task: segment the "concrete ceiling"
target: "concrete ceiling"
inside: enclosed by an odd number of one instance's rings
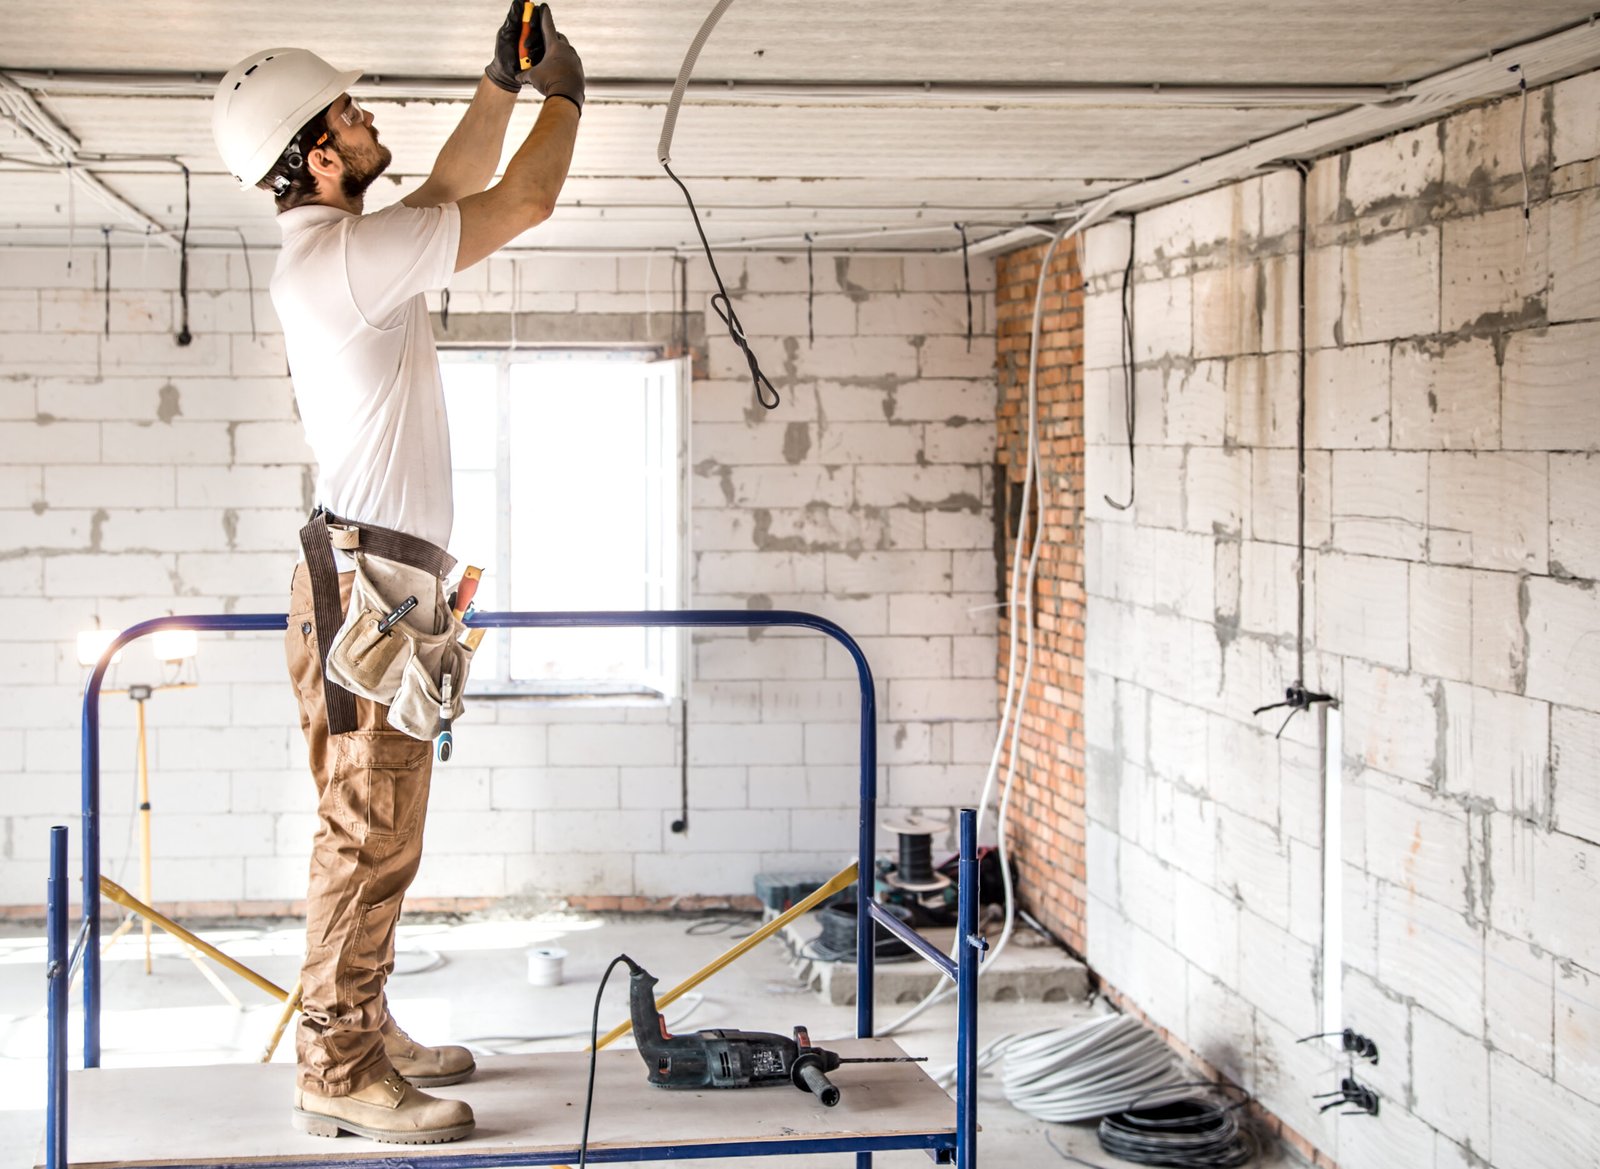
[[[673,148],[674,167],[690,182],[714,242],[792,243],[804,231],[829,236],[891,228],[892,234],[841,241],[869,247],[950,246],[955,221],[999,226],[1064,208],[1351,107],[1336,94],[1173,101],[1170,86],[1398,87],[1586,20],[1588,4],[1547,0],[1354,0],[1317,6],[1302,0],[1133,0],[1097,5],[1015,0],[973,6],[950,3],[737,0],[702,53],[695,81],[734,81],[743,97],[690,96]],[[99,159],[103,154],[178,157],[194,171],[192,242],[223,244],[237,227],[255,244],[276,243],[269,198],[229,181],[210,146],[208,85],[239,58],[260,47],[298,43],[369,75],[362,85],[400,182],[375,187],[368,206],[383,206],[417,183],[463,107],[459,96],[480,72],[502,8],[496,3],[340,5],[293,0],[246,8],[200,0],[124,0],[110,9],[40,0],[6,0],[0,7],[0,69],[18,79],[42,112],[76,139],[78,155],[113,193],[166,228],[182,223],[183,181],[171,163]],[[666,92],[711,1],[681,5],[565,0],[555,15],[584,58],[593,91],[568,188],[557,218],[523,241],[530,246],[631,249],[680,247],[693,241],[692,223],[654,158]],[[0,162],[0,243],[60,239],[70,206],[62,173]],[[821,101],[805,84],[895,82],[998,87],[1086,84],[1169,87],[1162,99],[1129,91],[1019,95],[939,92],[919,102],[883,92]],[[0,155],[47,163],[48,152],[0,118]],[[80,190],[73,202],[80,230],[127,220]],[[513,123],[507,157],[531,122],[536,102],[528,98]],[[128,87],[160,80],[162,94]]]

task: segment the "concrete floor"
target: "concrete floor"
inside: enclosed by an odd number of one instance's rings
[[[415,921],[401,926],[396,975],[390,985],[392,1009],[405,1027],[422,1042],[464,1042],[483,1053],[578,1050],[586,1043],[597,981],[610,959],[624,949],[670,987],[727,949],[755,920],[741,917],[719,932],[717,923],[659,917],[602,917],[574,915],[526,920]],[[119,941],[106,957],[103,1065],[125,1067],[246,1062],[258,1059],[279,1011],[260,991],[228,974],[224,979],[245,1005],[229,1006],[172,943],[157,933],[153,975],[144,974],[143,941],[136,934]],[[5,927],[0,939],[0,1169],[23,1169],[35,1165],[43,1129],[45,1028],[42,936],[37,928]],[[687,995],[666,1012],[675,1031],[721,1026],[787,1032],[796,1024],[808,1025],[814,1041],[854,1033],[854,1008],[829,1005],[796,978],[783,945],[770,940],[706,983],[697,1006]],[[1096,1165],[1111,1163],[1098,1148],[1092,1125],[1045,1125],[1007,1105],[995,1080],[986,1077],[981,1087],[979,1158],[988,1165],[1043,1166],[1065,1163],[1046,1140]],[[207,939],[281,986],[293,985],[303,936],[295,923],[271,922],[200,930]],[[1095,1012],[1087,1003],[982,1003],[979,1029],[983,1042],[1007,1032],[1067,1025]],[[954,1061],[954,1002],[934,1007],[895,1036],[909,1053],[929,1056],[929,1069]],[[529,985],[527,949],[552,945],[567,950],[562,986]],[[625,970],[608,983],[601,1031],[626,1017]],[[931,1164],[924,1153],[889,1153],[874,1160],[887,1169]],[[808,1166],[854,1166],[853,1156],[804,1157]],[[799,1157],[747,1158],[743,1164],[762,1167],[803,1163]],[[905,1007],[880,1001],[879,1027],[898,1017]],[[292,1031],[274,1055],[277,1061],[293,1060]],[[71,1028],[74,1059],[81,1041],[81,1019],[75,1012]],[[682,1165],[732,1164],[683,1160]]]

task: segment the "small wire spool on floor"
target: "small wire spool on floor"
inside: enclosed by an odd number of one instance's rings
[[[858,910],[854,900],[823,908],[817,915],[821,928],[819,936],[805,945],[801,952],[802,957],[825,962],[854,961],[857,953],[857,930]],[[878,924],[874,932],[874,956],[877,961],[890,962],[908,959],[913,956],[910,947]],[[902,907],[890,905],[883,907],[899,920],[910,925],[911,912]]]
[[[880,826],[884,831],[898,835],[898,859],[895,871],[887,875],[886,880],[893,887],[911,893],[928,893],[941,892],[952,885],[950,878],[936,871],[932,859],[932,841],[934,834],[948,831],[950,822],[930,817],[909,816],[903,819],[883,821]]]

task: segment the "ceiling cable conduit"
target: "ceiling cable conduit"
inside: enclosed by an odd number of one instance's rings
[[[1185,106],[1247,108],[1359,105],[1408,101],[1400,86],[1278,83],[1229,85],[1159,82],[785,81],[728,79],[689,82],[682,99],[696,103],[812,105],[864,104],[971,105]],[[8,77],[25,89],[60,96],[120,96],[211,97],[222,74],[126,71],[106,72],[11,70]],[[378,74],[365,77],[351,87],[356,96],[376,99],[469,101],[476,87],[476,78],[393,76]],[[673,79],[597,78],[586,82],[586,103],[666,104],[674,88]]]
[[[67,172],[69,184],[90,196],[122,220],[153,234],[166,232],[163,225],[108,187],[87,168],[88,164],[80,160],[78,141],[41,107],[31,94],[0,70],[0,114],[38,147],[42,154]],[[164,234],[160,239],[164,246],[176,249],[178,244]]]
[[[1036,100],[1106,106],[1147,101],[1175,106],[1244,101],[1322,109],[1293,127],[1153,177],[1130,180],[1094,202],[1065,203],[1050,213],[1018,210],[1011,225],[993,224],[993,233],[971,242],[969,254],[974,257],[1012,249],[1056,232],[1062,223],[1139,211],[1193,195],[1414,126],[1464,104],[1512,93],[1522,84],[1544,84],[1600,65],[1600,22],[1590,21],[1516,45],[1488,51],[1460,66],[1397,86],[1207,86],[1158,84],[930,83],[700,81],[685,86],[688,101],[838,102],[913,98],[922,103],[999,105]],[[0,70],[0,111],[41,147],[41,156],[72,171],[73,180],[97,199],[171,246],[166,230],[90,174],[111,160],[79,153],[75,141],[32,100],[32,93],[210,97],[214,74],[43,70]],[[850,241],[911,240],[920,228],[880,223],[822,233],[798,231],[715,241],[717,249],[803,253],[816,243],[833,243],[839,251],[864,255],[866,248],[839,246]],[[353,87],[359,96],[382,100],[465,100],[476,80],[378,76]],[[590,82],[590,93],[606,100],[665,103],[669,81],[624,80]],[[692,242],[664,247],[555,249],[576,254],[692,253]],[[886,253],[958,254],[961,242],[949,231],[945,243],[871,248]]]
[[[642,245],[635,247],[574,245],[570,246],[504,247],[496,255],[509,259],[566,256],[617,258],[690,257],[700,254],[697,249]],[[34,228],[0,225],[0,250],[65,247],[67,228]],[[191,227],[190,252],[240,252],[239,229],[234,227]],[[873,257],[898,258],[925,256],[931,254],[927,248],[839,247],[828,249],[828,254],[865,258]],[[163,235],[176,240],[180,233],[175,229],[162,229],[162,233],[111,226],[114,247],[132,246],[133,242],[161,239]],[[723,248],[719,250],[742,255],[805,255],[804,247],[775,249]],[[269,254],[278,251],[278,244],[257,239],[247,244],[253,253]],[[194,236],[226,237],[227,243],[196,242]],[[126,237],[127,243],[117,243],[119,237]]]

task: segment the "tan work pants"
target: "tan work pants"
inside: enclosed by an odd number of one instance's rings
[[[301,724],[308,743],[310,769],[317,788],[319,823],[312,849],[307,904],[307,944],[302,976],[303,1011],[296,1035],[300,1087],[323,1095],[344,1096],[380,1079],[391,1069],[379,1033],[389,1019],[384,987],[393,968],[395,933],[403,897],[419,866],[432,766],[432,746],[387,727],[387,707],[357,697],[358,730],[329,736],[309,575],[301,562],[293,577],[286,642],[287,666],[298,696]],[[341,609],[348,607],[354,573],[340,573]]]

